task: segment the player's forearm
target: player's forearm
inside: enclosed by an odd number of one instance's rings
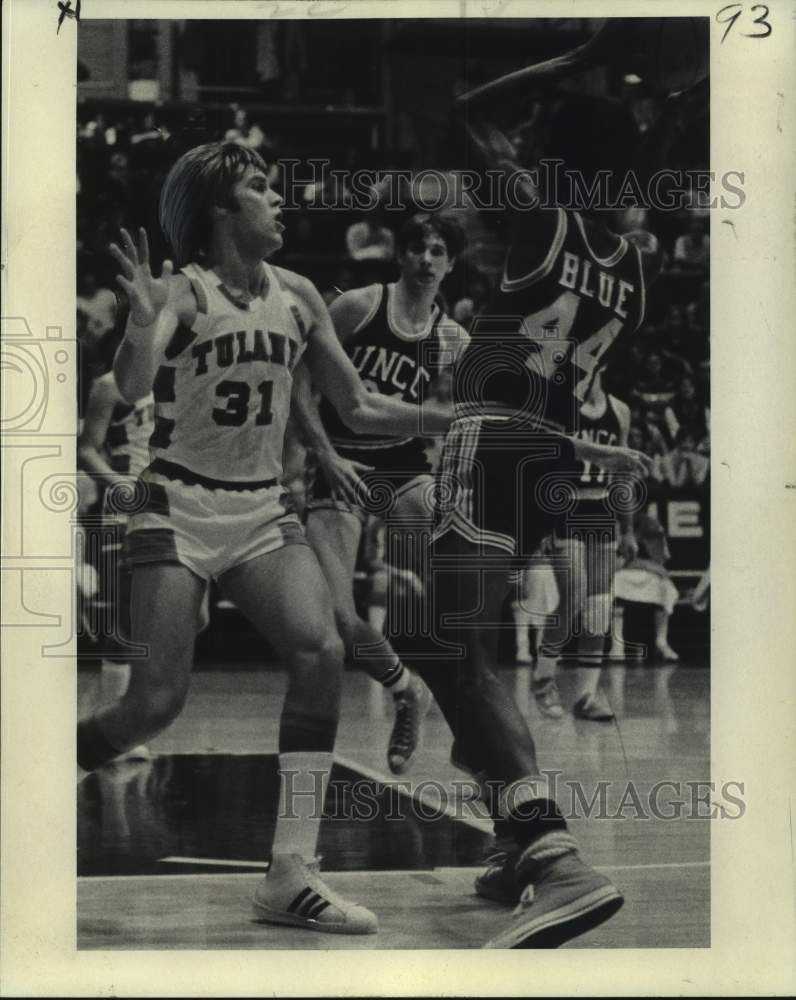
[[[317,405],[310,392],[301,389],[294,395],[291,413],[295,420],[306,447],[319,456],[334,452],[334,448],[322,423]]]
[[[168,322],[161,313],[149,326],[138,326],[128,319],[125,335],[115,355],[113,366],[114,378],[121,394],[128,403],[133,403],[151,391],[158,363],[158,353],[155,346],[164,323]]]
[[[91,444],[78,442],[77,456],[79,469],[99,477],[107,484],[111,484],[117,480],[118,476],[111,467],[100,452]]]
[[[448,428],[452,414],[450,405],[431,400],[419,407],[388,396],[363,392],[350,408],[340,416],[349,428],[356,433],[378,433],[423,436],[442,433]]]

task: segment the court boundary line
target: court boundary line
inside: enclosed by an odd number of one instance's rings
[[[257,877],[259,872],[253,871],[242,873],[218,872],[196,872],[183,874],[171,873],[161,873],[118,875],[77,876],[77,883],[90,883],[127,880],[154,879],[174,880],[231,878],[238,879]],[[449,873],[470,874],[484,870],[484,865],[455,867],[445,866],[429,869],[376,869],[349,871],[336,871],[324,872],[325,875],[405,877],[419,874],[430,875],[437,873]],[[640,864],[598,865],[594,866],[597,871],[623,871],[710,868],[712,861],[667,862]],[[173,857],[168,859],[170,863],[196,863],[194,859],[181,859]],[[251,868],[265,863],[252,862]],[[216,863],[230,864],[230,862],[221,862],[216,858]]]

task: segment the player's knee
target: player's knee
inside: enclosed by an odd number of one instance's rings
[[[302,644],[294,653],[293,657],[294,665],[303,671],[332,670],[341,669],[344,660],[345,652],[343,641],[336,631],[323,637],[319,636]]]
[[[159,731],[165,728],[175,720],[184,706],[187,695],[187,687],[180,685],[160,685],[149,690],[145,698],[140,700],[141,713],[149,731]]]
[[[589,595],[586,599],[583,614],[583,623],[587,634],[596,635],[606,635],[611,628],[611,619],[612,599],[610,594]]]

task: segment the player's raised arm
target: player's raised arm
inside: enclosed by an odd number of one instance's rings
[[[496,99],[502,99],[507,93],[516,92],[521,87],[527,90],[534,86],[556,83],[579,72],[594,67],[627,44],[628,32],[626,24],[622,18],[609,19],[588,41],[557,57],[503,75],[460,96],[457,103],[461,108],[480,109],[495,103]]]
[[[149,248],[145,230],[141,227],[137,247],[127,231],[122,229],[122,246],[111,244],[110,252],[120,266],[121,273],[116,280],[127,295],[131,307],[125,335],[114,359],[113,371],[119,391],[126,401],[133,402],[150,393],[158,364],[165,348],[180,322],[191,325],[195,317],[195,305],[187,279],[180,276],[174,277],[172,261],[165,260],[161,276],[155,279],[150,269]]]
[[[431,400],[419,407],[388,396],[367,392],[352,363],[345,353],[335,332],[334,324],[323,300],[311,282],[293,274],[290,279],[294,290],[309,314],[310,328],[306,359],[315,387],[326,396],[348,428],[357,434],[374,433],[424,435],[441,433],[447,429],[452,413],[451,406]]]

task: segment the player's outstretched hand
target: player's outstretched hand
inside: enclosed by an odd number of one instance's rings
[[[317,455],[317,459],[330,485],[333,496],[337,499],[342,499],[354,505],[358,505],[357,490],[361,483],[360,475],[365,472],[371,471],[372,467],[343,457],[332,451]]]
[[[597,464],[609,471],[634,475],[640,478],[646,478],[652,473],[652,460],[646,455],[636,450],[624,447],[604,446]]]
[[[169,282],[173,272],[173,263],[169,260],[165,260],[160,278],[153,277],[150,266],[148,238],[145,230],[142,226],[139,230],[139,240],[137,248],[127,230],[121,228],[122,248],[115,244],[110,245],[109,251],[121,268],[122,273],[115,278],[127,295],[130,303],[130,312],[132,321],[135,325],[144,327],[152,325],[168,300]]]

